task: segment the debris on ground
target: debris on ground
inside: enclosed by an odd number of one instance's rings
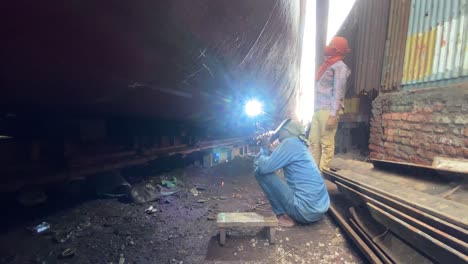
[[[194,195],[192,196],[198,196],[199,194],[198,190],[196,189],[198,188],[193,188],[189,191]]]
[[[76,248],[69,248],[65,250],[60,254],[60,258],[70,258],[74,256],[76,252]]]
[[[153,214],[158,211],[158,209],[152,206],[149,207],[144,211],[148,214]]]
[[[177,181],[176,176],[175,178],[174,176],[172,181],[170,180],[163,180],[161,181],[161,185],[168,188],[172,188],[176,187],[177,183]]]
[[[342,236],[340,231],[329,216],[312,225],[301,225],[288,229],[276,229],[277,244],[270,245],[265,238],[266,234],[262,228],[235,228],[226,230],[228,239],[224,248],[218,244],[219,232],[216,223],[218,212],[246,212],[250,207],[259,205],[266,212],[255,211],[260,214],[272,212],[253,176],[252,160],[248,158],[239,158],[227,163],[207,168],[194,167],[166,172],[162,175],[148,176],[139,181],[130,181],[132,202],[124,202],[114,199],[99,199],[93,198],[71,205],[69,200],[63,199],[64,206],[41,216],[40,222],[35,218],[12,227],[8,233],[0,233],[0,263],[57,263],[57,258],[69,254],[70,258],[67,263],[205,263],[274,263],[279,259],[278,263],[302,263],[362,263],[359,256]],[[39,236],[24,232],[25,227],[32,227],[42,222],[48,223],[53,227]],[[177,186],[172,188],[162,186],[161,178],[177,179]],[[189,191],[196,187],[199,195],[196,197]],[[230,198],[239,193],[243,194],[241,199]],[[224,186],[220,189],[220,182],[224,182]]]
[[[50,229],[50,225],[46,222],[42,222],[42,223],[33,228],[33,231],[36,233],[41,233]]]

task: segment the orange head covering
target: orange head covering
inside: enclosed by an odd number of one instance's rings
[[[346,54],[350,52],[347,41],[345,38],[341,37],[334,37],[331,41],[329,45],[325,47],[325,51],[324,53],[325,57],[325,61],[324,62],[320,67],[316,76],[316,81],[318,80],[328,67],[329,67],[335,63],[343,59]]]

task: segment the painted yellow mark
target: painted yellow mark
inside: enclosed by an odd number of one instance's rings
[[[403,83],[405,83],[409,81],[413,75],[414,65],[413,56],[414,58],[414,52],[413,47],[415,47],[416,40],[417,36],[418,35],[414,34],[409,36],[408,37],[406,45],[405,60],[405,61],[403,69],[404,69],[403,74]]]
[[[434,60],[436,40],[437,27],[433,27],[429,32],[428,34],[429,34],[428,48],[427,61],[426,69],[424,74],[424,78],[432,75],[433,64]]]
[[[432,73],[433,64],[435,51],[436,29],[435,27],[429,31],[424,33],[416,33],[408,37],[406,48],[404,69],[402,81],[406,83],[416,80],[420,80],[426,77],[429,77]]]

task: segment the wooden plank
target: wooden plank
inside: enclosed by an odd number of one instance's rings
[[[359,236],[347,222],[339,212],[334,206],[335,205],[331,204],[330,205],[329,211],[331,214],[337,221],[349,237],[361,251],[366,258],[367,258],[369,262],[376,264],[381,264],[382,262],[374,252],[367,245]]]
[[[342,178],[359,186],[361,186],[403,203],[410,205],[422,211],[426,212],[444,220],[466,229],[468,228],[468,206],[438,197],[406,188],[400,186],[386,181],[363,175],[347,170],[341,170],[337,172],[325,171],[323,173],[329,173]]]
[[[468,256],[465,255],[428,235],[424,232],[405,222],[399,219],[393,215],[385,211],[370,203],[366,203],[373,218],[382,224],[386,226],[401,238],[409,243],[414,247],[438,263],[447,263],[460,264],[468,262]]]
[[[222,212],[218,214],[217,219],[217,223],[218,227],[272,227],[278,225],[278,219],[274,216],[263,216],[253,212],[229,213]]]
[[[365,204],[369,203],[373,204],[386,211],[394,215],[431,236],[437,239],[464,254],[468,254],[468,243],[456,238],[421,221],[399,211],[376,200],[338,182],[337,183],[338,189],[342,192],[349,197],[351,197],[355,200],[360,200]]]
[[[366,188],[355,184],[342,178],[338,176],[329,174],[328,177],[333,178],[338,187],[341,188],[340,191],[347,190],[341,187],[344,185],[351,188],[359,193],[359,196],[349,191],[348,194],[353,194],[349,197],[354,201],[359,201],[363,198],[360,197],[369,197],[389,206],[408,215],[417,219],[446,233],[451,235],[456,238],[462,241],[468,241],[468,231],[465,229],[426,213],[422,211],[412,207],[411,205],[404,204],[394,199],[390,198]],[[365,202],[371,201],[373,200],[365,200]]]
[[[422,165],[418,164],[401,162],[384,160],[374,159],[370,159],[370,161],[375,165],[373,166],[377,166],[381,164],[405,166],[417,168],[427,169],[438,172],[445,173],[456,174],[464,177],[468,177],[468,173],[466,172],[462,172],[450,169],[442,168],[437,168],[432,166]]]
[[[442,169],[464,173],[468,173],[468,160],[466,159],[456,159],[444,157],[436,156],[433,160],[432,167],[439,169]]]

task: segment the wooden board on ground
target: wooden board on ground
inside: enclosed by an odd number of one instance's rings
[[[432,167],[440,169],[446,169],[451,171],[455,171],[464,173],[468,173],[468,160],[466,159],[456,159],[444,157],[436,156],[438,157],[434,157],[432,165]]]
[[[240,212],[236,213],[219,213],[217,217],[217,223],[218,227],[269,227],[278,225],[278,219],[274,216],[263,216],[258,214],[254,212]]]
[[[278,226],[278,219],[274,216],[263,216],[258,214],[254,212],[239,212],[235,213],[219,213],[217,217],[217,224],[219,228],[220,234],[220,239],[219,241],[221,245],[225,245],[226,241],[226,227],[262,227],[266,228],[267,234],[270,244],[274,244],[275,240],[276,226]]]

